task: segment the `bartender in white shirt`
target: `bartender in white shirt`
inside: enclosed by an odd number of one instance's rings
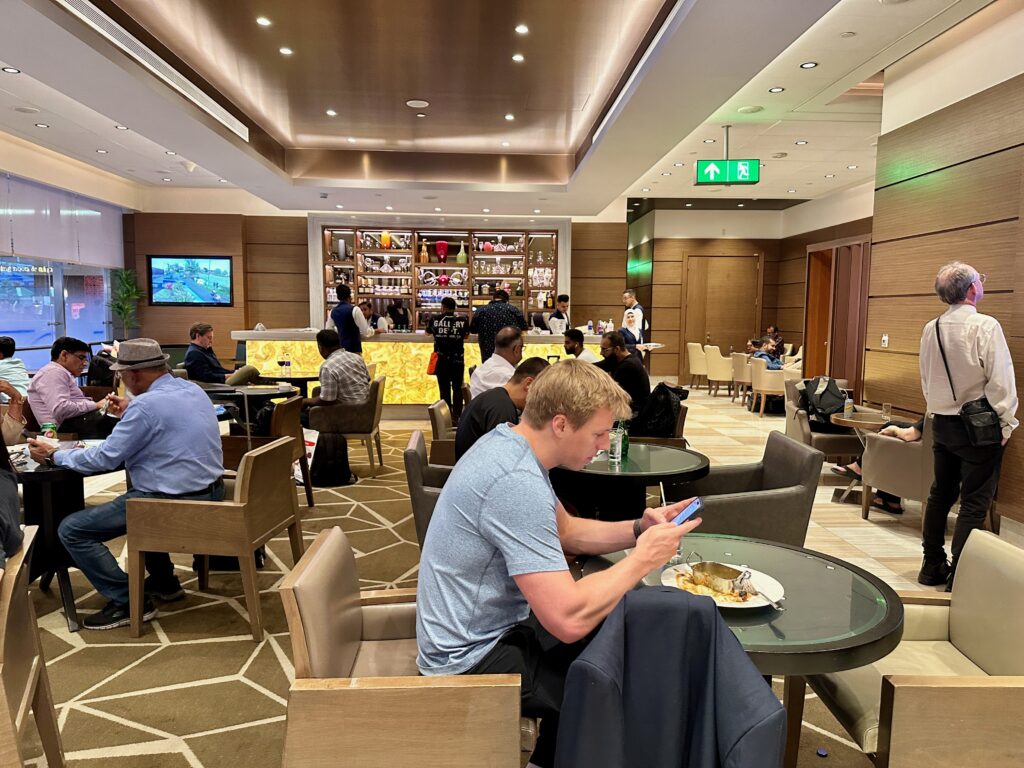
[[[627,314],[632,311],[636,329],[639,331],[634,333],[638,344],[642,344],[646,342],[646,332],[649,327],[644,316],[644,309],[636,299],[635,291],[632,289],[626,289],[623,293],[622,298],[622,302],[625,308],[622,322],[620,327],[629,327]]]
[[[920,372],[928,413],[934,414],[934,480],[925,509],[922,532],[924,556],[918,583],[935,586],[945,583],[947,591],[951,590],[959,556],[971,531],[982,527],[996,491],[1003,449],[1018,423],[1015,414],[1018,404],[1012,359],[999,321],[976,310],[984,295],[985,277],[968,264],[953,262],[940,268],[935,283],[936,294],[949,307],[941,316],[925,325],[920,346]],[[1002,442],[984,446],[972,446],[959,412],[964,403],[984,397],[1000,419]],[[961,502],[951,546],[952,562],[947,565],[944,544],[946,519],[958,496]],[[941,334],[941,350],[936,333]]]
[[[502,386],[510,380],[523,356],[523,332],[519,327],[509,326],[499,330],[495,337],[495,350],[493,355],[475,369],[470,379],[471,398],[475,398],[487,391]]]

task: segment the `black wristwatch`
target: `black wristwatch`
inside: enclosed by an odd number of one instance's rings
[[[633,534],[635,539],[638,539],[642,532],[642,518],[636,518],[633,523]]]
[[[45,461],[45,465],[52,468],[56,468],[57,466],[53,459],[53,453],[46,455]]]

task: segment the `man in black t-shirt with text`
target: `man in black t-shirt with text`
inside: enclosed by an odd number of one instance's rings
[[[640,359],[627,350],[623,335],[616,331],[604,333],[601,342],[601,354],[604,359],[595,365],[610,374],[617,384],[631,397],[634,419],[642,410],[650,395],[650,379]]]
[[[438,356],[435,374],[437,378],[440,396],[449,406],[454,421],[458,421],[462,413],[463,403],[462,389],[464,376],[464,341],[469,333],[469,322],[464,316],[455,314],[456,302],[452,297],[445,296],[441,301],[442,315],[431,319],[426,331],[434,337],[434,350]]]

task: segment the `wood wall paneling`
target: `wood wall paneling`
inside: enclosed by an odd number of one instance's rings
[[[663,330],[672,331],[676,331],[680,330],[681,322],[680,312],[678,307],[654,307],[649,310],[651,326],[659,331]]]
[[[571,258],[571,275],[590,278],[612,278],[624,285],[626,264],[626,254],[624,250],[618,251],[598,250],[582,251],[574,249]]]
[[[308,276],[308,249],[306,244],[263,244],[247,243],[246,248],[246,262],[247,272],[302,274]]]
[[[628,228],[625,223],[583,223],[572,225],[571,279],[570,286],[571,316],[575,325],[585,325],[586,321],[613,318],[616,324],[620,321],[622,314],[621,295],[627,284],[627,240]]]
[[[248,297],[250,301],[273,301],[296,302],[309,302],[309,285],[308,276],[304,274],[250,273],[248,277]]]
[[[881,350],[881,335],[888,334],[889,339],[888,351],[918,354],[921,334],[926,323],[938,316],[948,308],[934,294],[929,296],[899,297],[871,297],[868,302],[867,349]],[[1014,314],[1014,294],[1008,292],[987,294],[979,306],[979,310],[996,318],[1005,329],[1012,325]]]
[[[877,190],[875,195],[874,242],[878,242],[993,222],[1018,217],[1020,209],[1021,166],[1024,148],[1015,148],[911,179],[896,185]]]
[[[801,283],[805,282],[806,272],[806,250],[803,255],[797,259],[791,259],[779,262],[779,273],[777,282],[780,284]]]
[[[674,284],[678,285],[682,283],[683,277],[683,264],[681,261],[677,262],[664,262],[656,260],[653,267],[653,284],[658,285]]]
[[[805,283],[795,283],[785,284],[777,286],[776,304],[776,308],[782,307],[789,308],[799,308],[803,307],[805,298]]]
[[[884,351],[866,351],[864,361],[864,379],[863,400],[870,403],[881,404],[887,402],[902,410],[918,413],[924,413],[925,403],[920,380],[918,355],[892,353]]]
[[[246,230],[246,242],[252,244],[280,244],[307,245],[307,217],[267,216],[249,216],[245,218]]]
[[[569,300],[583,304],[613,307],[617,306],[621,317],[622,306],[621,299],[624,287],[622,283],[616,280],[611,280],[596,278],[580,278],[572,279],[572,292]]]
[[[682,301],[681,286],[678,284],[655,284],[652,288],[652,297],[649,305],[644,306],[667,308],[680,308]]]
[[[621,250],[624,254],[627,244],[627,225],[623,223],[575,223],[571,225],[572,248],[573,252],[592,250]]]
[[[308,301],[301,302],[281,301],[248,301],[247,309],[250,325],[262,322],[267,328],[299,328],[306,327],[309,322],[309,306]]]
[[[679,376],[680,355],[674,354],[666,354],[662,349],[651,353],[650,358],[650,374],[654,376],[664,376],[666,377]]]

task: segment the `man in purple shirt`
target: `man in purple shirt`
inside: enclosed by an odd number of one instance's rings
[[[106,401],[95,402],[84,394],[74,380],[83,373],[89,361],[90,349],[83,341],[70,337],[59,337],[51,347],[51,362],[42,367],[31,380],[27,396],[32,412],[39,424],[55,423],[60,431],[77,433],[80,438],[104,438],[108,436],[117,422],[100,410]]]

